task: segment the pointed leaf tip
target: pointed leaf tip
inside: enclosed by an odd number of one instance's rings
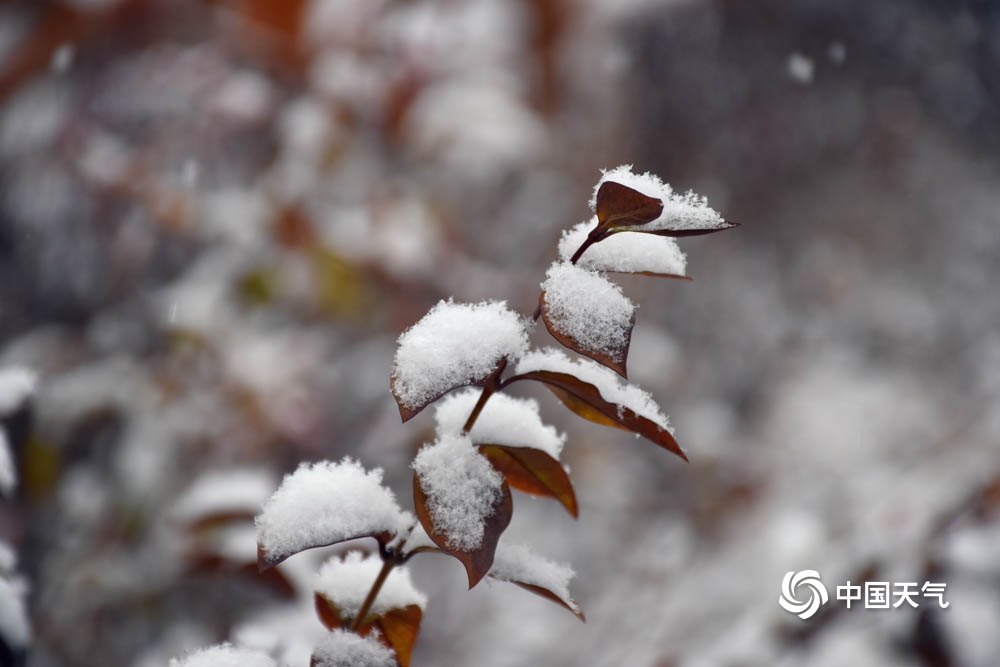
[[[511,487],[527,493],[554,498],[561,503],[574,518],[578,518],[579,510],[573,487],[566,470],[561,463],[546,452],[536,448],[503,445],[499,444],[479,444],[479,450],[505,478]]]
[[[500,496],[490,515],[485,518],[482,542],[476,549],[464,550],[450,544],[447,534],[437,529],[434,524],[432,509],[429,507],[427,495],[421,484],[419,476],[415,472],[413,480],[413,486],[415,513],[428,536],[442,551],[458,559],[466,569],[470,589],[480,582],[492,567],[496,550],[500,537],[511,521],[513,509],[512,497],[507,481],[502,483]]]

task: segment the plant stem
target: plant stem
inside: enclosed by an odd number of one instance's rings
[[[602,230],[599,233],[600,227],[596,227],[589,235],[573,254],[570,260],[571,264],[575,265],[583,254],[590,246],[604,238],[605,234]],[[542,305],[540,301],[533,314],[533,321],[537,321],[541,315],[542,311]]]
[[[384,560],[383,565],[379,573],[360,608],[352,621],[350,628],[351,632],[357,632],[360,627],[363,620],[369,613],[379,592],[396,563],[395,556]]]
[[[484,387],[477,402],[471,412],[463,426],[463,433],[468,433],[474,425],[489,398],[495,392],[495,388],[492,384]]]
[[[602,239],[605,234],[603,230],[599,231],[600,227],[593,230],[575,252],[570,259],[570,263],[575,265],[584,252],[592,245]]]

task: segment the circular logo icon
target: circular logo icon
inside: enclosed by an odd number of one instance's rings
[[[782,582],[782,594],[779,598],[779,603],[786,611],[797,614],[803,620],[810,618],[818,611],[820,606],[828,602],[828,593],[818,572],[814,570],[806,570],[797,573],[793,572],[786,572]],[[796,594],[799,592],[800,587],[808,590],[808,598],[800,601]]]

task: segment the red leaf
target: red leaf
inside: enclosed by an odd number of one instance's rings
[[[418,475],[414,474],[413,488],[415,512],[427,534],[440,549],[458,559],[466,568],[470,588],[474,587],[488,572],[492,566],[497,544],[501,535],[510,522],[513,510],[511,493],[507,482],[502,483],[500,499],[494,507],[494,511],[484,521],[484,532],[483,539],[479,547],[470,551],[465,551],[452,547],[448,542],[448,536],[435,528],[431,510],[428,506],[426,494],[421,486]]]
[[[686,455],[668,430],[662,428],[654,422],[634,412],[630,408],[606,401],[601,394],[597,387],[570,374],[543,370],[539,370],[513,376],[506,380],[505,384],[524,379],[535,380],[543,383],[571,410],[580,416],[593,422],[630,431],[643,436],[687,461]]]
[[[505,478],[510,486],[528,493],[554,498],[564,505],[574,517],[578,517],[578,507],[573,487],[565,468],[554,458],[541,449],[494,444],[479,444],[478,449]]]

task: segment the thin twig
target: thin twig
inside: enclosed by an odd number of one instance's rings
[[[368,614],[372,607],[377,596],[391,571],[396,566],[396,559],[393,557],[385,560],[379,573],[360,608],[352,621],[350,628],[351,632],[357,632],[359,629],[363,620]]]

